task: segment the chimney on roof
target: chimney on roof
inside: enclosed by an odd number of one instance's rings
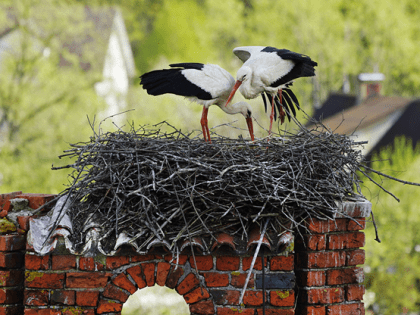
[[[360,101],[368,97],[376,95],[380,95],[381,86],[381,82],[385,79],[385,75],[381,73],[362,73],[358,75],[358,79],[360,87],[358,96]]]

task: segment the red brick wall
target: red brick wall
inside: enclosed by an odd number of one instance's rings
[[[196,256],[197,277],[192,255],[181,255],[177,266],[169,254],[157,254],[139,255],[134,253],[120,256],[94,258],[77,256],[61,251],[39,257],[26,244],[27,218],[21,218],[15,231],[7,231],[0,238],[0,314],[70,314],[91,314],[120,313],[124,303],[136,290],[156,284],[175,289],[188,303],[192,314],[213,314],[224,315],[237,314],[262,315],[263,291],[256,288],[256,278],[262,274],[262,258],[257,259],[243,302],[244,306],[237,305],[252,260],[251,256],[218,255]],[[323,221],[317,220],[307,221],[306,228],[300,231],[304,238],[296,236],[295,251],[287,256],[269,255],[265,258],[265,275],[296,275],[296,286],[291,290],[265,289],[266,315],[283,314],[364,314],[362,299],[364,291],[362,265],[364,261],[364,252],[361,248],[364,244],[364,218],[357,218],[360,226],[351,219],[339,218],[334,221],[330,220]],[[49,198],[44,195],[26,195],[34,209]],[[16,195],[1,195],[0,210],[10,210],[10,204],[5,200]],[[351,214],[357,217],[362,215],[356,211]]]

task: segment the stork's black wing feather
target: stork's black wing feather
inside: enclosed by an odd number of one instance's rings
[[[293,101],[292,100],[287,93],[283,93],[282,91],[282,97],[284,100],[288,105],[289,111],[290,109],[294,117],[296,117],[296,111],[294,107]],[[289,113],[288,115],[289,121],[290,123],[291,118]]]
[[[208,100],[212,99],[212,95],[186,78],[181,71],[187,70],[200,71],[204,65],[197,63],[181,63],[169,65],[172,67],[181,67],[177,69],[171,69],[155,70],[144,74],[139,78],[141,79],[140,83],[149,95],[160,95],[168,93],[183,96],[194,96],[202,100]]]
[[[291,89],[287,88],[285,88],[284,87],[283,92],[286,92],[291,98],[296,106],[297,109],[300,110],[300,106],[299,102],[297,98]]]
[[[264,104],[265,112],[267,112],[267,102],[266,98],[264,94],[264,92],[262,93],[261,94]]]

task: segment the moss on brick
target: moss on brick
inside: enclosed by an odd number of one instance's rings
[[[276,291],[276,293],[281,299],[285,299],[285,298],[289,297],[290,293],[289,291]]]
[[[0,219],[0,234],[6,234],[12,232],[16,232],[17,230],[16,225],[11,222],[5,218],[1,218],[3,219]]]
[[[34,280],[34,279],[38,277],[42,277],[44,274],[45,273],[34,271],[26,271],[25,274],[25,278],[27,282],[30,282]]]

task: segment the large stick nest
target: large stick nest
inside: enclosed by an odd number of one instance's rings
[[[253,142],[216,137],[210,144],[198,139],[193,139],[177,130],[166,134],[156,127],[152,128],[141,127],[137,130],[96,133],[88,142],[73,144],[64,156],[76,159],[74,163],[60,168],[73,168],[71,175],[74,183],[60,195],[68,194],[72,201],[70,214],[73,224],[73,244],[82,246],[85,239],[86,225],[94,222],[102,227],[108,244],[112,247],[119,234],[125,233],[142,251],[153,238],[167,241],[173,249],[189,237],[200,236],[211,236],[219,232],[244,237],[253,222],[260,224],[265,217],[271,218],[268,230],[278,232],[294,228],[309,217],[325,218],[332,217],[337,210],[337,201],[360,200],[361,196],[357,171],[361,169],[362,158],[358,144],[346,136],[332,133],[325,129],[309,131],[303,128],[297,133]]]

